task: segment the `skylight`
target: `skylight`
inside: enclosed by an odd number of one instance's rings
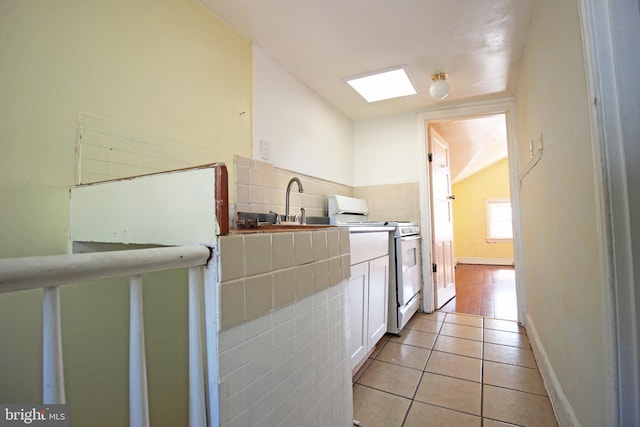
[[[347,80],[347,83],[351,86],[368,102],[373,102],[410,95],[415,95],[417,92],[406,73],[403,67],[399,69],[393,70],[364,77]]]

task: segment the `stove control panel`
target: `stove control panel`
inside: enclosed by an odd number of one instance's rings
[[[420,235],[420,228],[418,224],[414,222],[404,221],[388,221],[387,224],[395,227],[396,229],[394,233],[395,237],[399,237],[415,235]]]

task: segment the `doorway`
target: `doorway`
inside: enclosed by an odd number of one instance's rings
[[[516,320],[515,281],[513,277],[513,251],[507,140],[504,113],[486,116],[430,122],[426,131],[429,147],[429,165],[431,184],[434,267],[435,309]]]
[[[514,139],[512,120],[512,102],[500,102],[491,104],[474,104],[446,110],[424,113],[419,115],[419,124],[422,132],[421,147],[425,159],[421,179],[421,221],[423,225],[423,251],[425,255],[423,273],[425,278],[424,309],[428,313],[439,308],[437,289],[439,277],[436,277],[438,249],[433,242],[438,234],[437,225],[431,220],[435,214],[431,192],[433,181],[428,162],[429,146],[431,133],[439,134],[440,140],[450,139],[456,145],[455,137],[450,138],[453,129],[463,122],[463,134],[476,126],[475,134],[479,133],[477,123],[486,120],[486,136],[482,138],[471,138],[463,135],[462,140],[475,140],[478,146],[471,145],[450,148],[451,155],[450,166],[451,182],[460,182],[472,176],[477,172],[501,161],[510,182],[515,184],[507,186],[506,193],[492,199],[507,199],[511,204],[513,232],[510,254],[495,252],[496,243],[484,235],[480,238],[476,236],[474,245],[479,245],[481,240],[491,248],[489,252],[479,256],[462,256],[462,262],[466,264],[506,265],[506,268],[512,268],[515,285],[517,319],[524,325],[526,302],[524,296],[524,285],[519,264],[521,250],[520,235],[520,196],[517,184],[517,146]],[[491,133],[491,129],[496,127],[497,122],[503,133],[502,140]],[[485,212],[481,212],[481,228],[477,224],[472,227],[485,229]],[[453,190],[449,193],[454,204],[461,201]]]
[[[443,312],[468,314],[504,320],[517,320],[517,301],[515,291],[515,278],[513,266],[479,264],[458,264],[456,270],[456,297],[439,309]]]

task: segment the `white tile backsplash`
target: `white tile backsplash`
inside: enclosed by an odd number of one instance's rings
[[[247,361],[245,368],[246,381],[248,385],[252,383],[262,376],[267,374],[273,367],[272,351],[270,350],[257,358],[251,361]]]
[[[226,351],[220,353],[219,360],[220,368],[219,370],[221,378],[238,369],[243,367],[245,365],[244,354],[244,348],[241,344]]]
[[[245,342],[245,358],[248,362],[256,359],[260,356],[267,352],[271,348],[272,338],[272,329]]]
[[[246,382],[244,369],[238,369],[233,371],[226,376],[225,382],[225,386],[229,394],[233,395],[240,392],[244,390],[246,386]]]
[[[258,402],[262,397],[267,395],[274,390],[274,375],[273,371],[269,371],[269,372],[252,383],[248,385],[246,389],[247,397],[247,404],[251,406]]]
[[[231,400],[230,398],[228,403],[229,419],[237,418],[242,415],[247,407],[246,389],[244,388],[236,393],[232,395]]]
[[[309,327],[309,328],[299,330],[296,334],[296,349],[301,356],[302,357],[313,357],[313,352],[309,353],[308,347],[313,348],[313,342],[314,338],[313,333],[313,328]]]
[[[288,340],[292,341],[295,347],[295,322],[293,318],[292,318],[279,325],[275,326],[273,330],[273,343],[274,347],[277,347],[283,343]]]
[[[281,403],[277,406],[276,411],[276,425],[281,426],[286,426],[290,425],[293,426],[297,425],[297,409],[298,403],[297,394],[294,392],[288,393],[286,398],[280,399]],[[292,375],[294,381],[296,376]]]
[[[244,324],[244,337],[245,341],[257,336],[260,334],[272,329],[273,328],[273,324],[271,316],[264,316],[259,318],[248,321]]]
[[[274,328],[285,323],[286,322],[290,322],[293,326],[293,321],[295,314],[295,308],[296,304],[290,304],[275,311],[271,313],[272,321]]]
[[[246,323],[221,331],[219,337],[221,426],[328,426],[348,426],[352,424],[353,416],[351,374],[344,329],[346,325],[346,281]]]
[[[224,352],[240,344],[244,341],[244,336],[242,328],[233,328],[230,332],[224,335],[220,334],[219,337],[218,347],[220,352]]]

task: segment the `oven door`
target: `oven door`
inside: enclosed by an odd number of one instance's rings
[[[398,302],[399,306],[404,306],[422,289],[421,272],[421,236],[409,236],[396,238],[396,274]]]

